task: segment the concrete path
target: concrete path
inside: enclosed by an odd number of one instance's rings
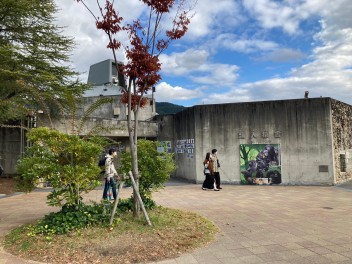
[[[189,184],[178,182],[172,182],[163,190],[154,194],[154,198],[160,205],[187,210],[194,211],[212,220],[221,230],[214,242],[203,248],[177,258],[156,262],[160,264],[217,264],[258,263],[276,264],[295,263],[300,264],[329,263],[352,264],[352,192],[349,188],[335,187],[261,186],[224,185],[220,192],[208,191],[202,191],[200,184]],[[47,192],[35,192],[30,194],[22,194],[0,199],[0,239],[11,229],[21,224],[30,222],[43,216],[53,209],[45,205]],[[39,263],[21,259],[6,253],[0,247],[0,264],[18,264]],[[101,196],[101,190],[91,192],[87,199],[99,200]],[[122,197],[129,197],[132,189],[122,189]]]

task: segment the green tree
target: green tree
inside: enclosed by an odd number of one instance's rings
[[[83,5],[90,13],[94,18],[97,29],[102,30],[106,33],[108,40],[107,48],[111,49],[117,70],[127,77],[129,84],[125,87],[121,87],[122,97],[122,102],[127,104],[129,140],[132,158],[132,166],[131,170],[139,190],[138,152],[137,147],[139,110],[148,103],[145,96],[161,79],[159,72],[161,68],[161,64],[159,60],[159,55],[168,48],[171,42],[180,39],[186,34],[192,15],[191,13],[193,2],[189,5],[187,0],[141,0],[147,8],[147,12],[138,17],[131,23],[125,22],[123,17],[119,13],[119,5],[114,5],[115,1],[110,0],[96,1],[100,14],[94,14],[89,6],[91,5],[90,1],[82,0],[75,0]],[[123,46],[128,62],[119,68],[116,55]],[[138,217],[140,210],[136,191],[134,191],[134,216]],[[129,39],[127,43],[122,43],[121,35],[117,35],[123,31],[127,34]],[[131,119],[132,113],[134,114],[134,120]],[[104,8],[100,2],[105,2]]]
[[[28,132],[28,139],[32,142],[32,146],[28,148],[25,157],[18,161],[17,170],[20,175],[17,178],[19,187],[28,192],[33,190],[41,178],[51,183],[53,188],[52,192],[48,196],[48,204],[52,206],[74,206],[78,205],[82,202],[82,198],[81,194],[89,191],[100,185],[98,178],[100,170],[97,164],[97,153],[101,153],[105,141],[98,137],[82,138],[77,135],[70,135],[46,128],[36,128]]]
[[[31,110],[41,109],[48,115],[64,108],[68,94],[79,95],[87,88],[76,80],[77,73],[68,66],[69,58],[69,53],[72,49],[74,44],[72,39],[61,35],[62,29],[54,24],[54,15],[57,10],[53,0],[2,0],[0,6],[0,125],[8,120],[14,120],[22,118]]]
[[[164,183],[169,179],[171,173],[175,170],[176,166],[173,158],[173,154],[164,152],[160,154],[157,150],[158,142],[148,140],[138,139],[138,168],[141,175],[139,183],[140,193],[143,200],[147,199],[151,199],[152,192],[158,189],[163,187]],[[124,173],[131,171],[132,167],[132,159],[131,152],[124,152],[121,158],[121,165],[120,170]]]

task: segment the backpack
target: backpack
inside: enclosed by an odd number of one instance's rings
[[[100,173],[101,174],[105,173],[105,164],[107,157],[105,156],[101,158],[98,162],[98,166],[103,169],[102,170]]]
[[[105,164],[107,157],[104,157],[100,159],[98,163],[98,166],[101,167],[105,167]]]

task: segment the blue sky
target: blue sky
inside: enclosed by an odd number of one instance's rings
[[[350,0],[283,0],[279,1],[267,0],[198,0],[194,10],[195,14],[191,21],[189,30],[184,38],[173,43],[167,51],[159,57],[162,63],[162,81],[156,86],[155,101],[173,103],[186,106],[201,104],[209,104],[302,98],[305,91],[309,91],[309,97],[331,97],[352,104],[352,7]],[[103,33],[96,30],[93,18],[82,6],[73,0],[55,0],[60,10],[57,16],[58,25],[65,26],[64,34],[75,38],[77,45],[72,54],[72,66],[81,73],[81,80],[86,81],[90,65],[112,57],[111,51],[106,48],[107,39]],[[142,16],[146,10],[139,0],[115,0],[115,4],[126,21]],[[86,0],[93,10],[97,1]],[[119,52],[119,60],[125,61],[124,52]]]

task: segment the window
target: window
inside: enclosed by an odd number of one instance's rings
[[[342,172],[346,172],[346,155],[344,154],[340,154],[340,171]]]

